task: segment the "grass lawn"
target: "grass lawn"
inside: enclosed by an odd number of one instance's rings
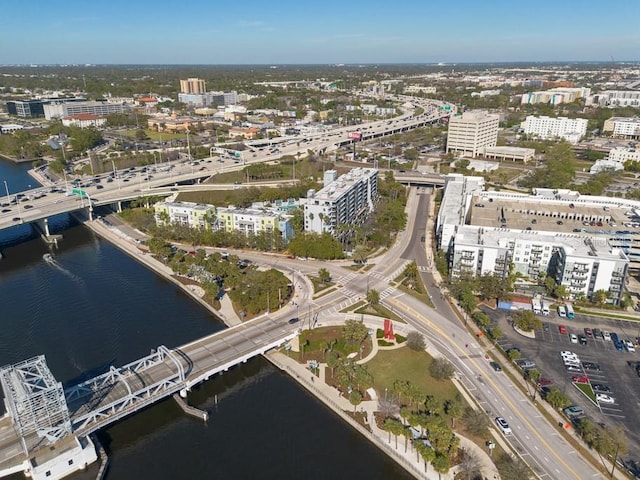
[[[574,383],[574,386],[587,396],[593,403],[597,405],[596,398],[593,390],[590,384],[580,383]]]
[[[322,327],[303,331],[300,337],[300,345],[303,345],[308,340],[308,344],[304,347],[304,354],[302,351],[302,346],[298,359],[303,363],[309,360],[325,361],[325,354],[324,350],[329,342],[336,341],[333,347],[333,351],[338,353],[342,357],[347,357],[348,353],[359,352],[359,345],[346,345],[342,337],[342,326],[332,326],[330,327]],[[372,348],[371,337],[367,337],[363,343],[362,357],[366,357],[371,352]]]
[[[322,282],[318,277],[309,275],[308,277],[309,277],[312,282],[314,289],[314,293],[318,293],[328,288],[332,287],[336,284],[335,283],[330,281],[325,283]]]
[[[380,350],[373,359],[366,363],[368,370],[373,376],[375,389],[379,397],[384,395],[385,388],[391,391],[396,380],[409,381],[418,388],[425,396],[430,394],[442,402],[446,400],[453,400],[458,392],[456,388],[450,380],[435,380],[429,373],[429,367],[433,359],[427,352],[416,352],[405,346],[394,350]]]
[[[358,314],[367,314],[381,317],[390,319],[397,322],[406,323],[402,318],[385,307],[379,304],[375,305],[368,305],[363,303],[362,307],[356,308],[358,309],[353,311]],[[349,308],[355,309],[357,304]]]
[[[344,309],[339,312],[342,313],[349,313],[353,311],[355,310],[353,309],[358,309],[367,303],[364,301],[360,301],[355,304]]]

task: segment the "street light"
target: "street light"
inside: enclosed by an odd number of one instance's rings
[[[10,196],[6,180],[4,180],[5,190],[6,188],[7,199],[7,203],[10,203]]]
[[[118,190],[120,190],[121,186],[120,182],[120,178],[117,172],[115,165],[114,160],[111,160],[111,164],[112,163],[114,177],[115,177],[118,184]]]

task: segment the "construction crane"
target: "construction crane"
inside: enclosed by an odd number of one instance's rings
[[[612,74],[611,79],[614,82],[615,86],[619,86],[618,85],[621,80],[621,76],[617,68],[613,55],[611,57],[611,70]]]

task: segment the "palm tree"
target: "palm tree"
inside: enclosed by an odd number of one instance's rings
[[[380,295],[378,291],[374,289],[370,289],[367,293],[366,297],[367,301],[370,305],[376,305],[379,303],[380,299]]]

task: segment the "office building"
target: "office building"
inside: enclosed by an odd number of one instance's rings
[[[206,92],[205,83],[204,79],[192,78],[185,79],[187,80],[181,79],[180,82],[180,87],[181,93],[190,94],[202,94]]]
[[[203,107],[211,105],[235,105],[239,99],[236,91],[232,91],[228,92],[214,92],[192,93],[178,93],[178,101],[191,106],[199,107]]]
[[[373,211],[378,197],[378,170],[373,168],[356,168],[338,178],[336,172],[332,170],[325,172],[325,181],[324,186],[320,191],[309,190],[304,210],[304,225],[305,231],[319,233],[328,232],[336,236],[341,225],[357,225],[363,223],[369,213]]]
[[[612,117],[604,121],[603,129],[603,133],[608,133],[615,137],[619,138],[636,139],[640,138],[640,118],[636,117]]]
[[[446,153],[453,152],[460,153],[474,157],[482,153],[485,147],[495,147],[497,142],[499,121],[499,115],[477,110],[479,111],[467,111],[460,115],[452,116],[449,121]]]
[[[44,116],[44,100],[17,100],[15,101],[9,101],[6,103],[7,107],[7,111],[10,115],[14,115],[25,118],[39,117]]]
[[[573,119],[562,117],[553,118],[546,116],[527,116],[524,122],[522,122],[521,127],[526,135],[542,139],[552,139],[557,138],[566,140],[573,144],[578,143],[578,141],[586,135],[588,120],[579,118]]]

